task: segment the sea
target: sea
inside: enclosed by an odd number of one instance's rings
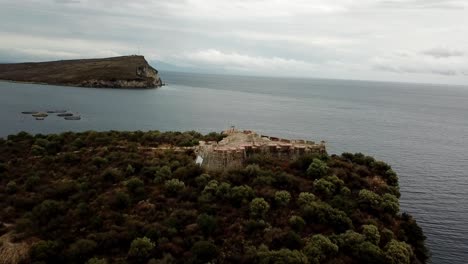
[[[360,152],[373,156],[390,164],[400,177],[401,199],[401,209],[415,217],[427,236],[427,243],[432,255],[431,264],[466,264],[468,260],[468,86],[459,86],[340,80],[254,77],[165,72],[160,72],[167,85],[157,89],[142,90],[81,88],[0,82],[0,137],[23,131],[34,133],[56,133],[66,131],[142,130],[179,131],[195,130],[205,133],[224,130],[232,126],[242,129],[248,129],[272,136],[319,141],[324,139],[329,153]],[[44,111],[48,110],[67,110],[83,117],[78,121],[68,121],[53,115],[39,122],[28,115],[21,114],[22,111]]]

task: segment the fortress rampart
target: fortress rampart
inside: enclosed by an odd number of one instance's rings
[[[219,142],[207,142],[201,141],[199,146],[196,151],[199,157],[198,162],[204,167],[211,170],[221,170],[227,168],[233,168],[242,166],[243,162],[248,158],[255,154],[269,155],[276,158],[291,160],[306,154],[313,153],[322,154],[326,153],[325,142],[316,143],[311,141],[299,140],[291,140],[261,135],[249,130],[241,131],[231,129],[224,132],[228,136]]]

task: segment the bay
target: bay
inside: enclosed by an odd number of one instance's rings
[[[105,130],[194,130],[202,132],[221,131],[232,125],[242,129],[251,129],[270,136],[315,140],[326,140],[329,153],[361,152],[389,163],[400,176],[401,196],[401,209],[415,216],[428,238],[427,243],[432,253],[432,263],[465,263],[468,258],[468,151],[468,87],[437,85],[337,80],[253,77],[161,72],[162,77],[168,85],[159,89],[143,90],[97,89],[0,82],[0,137],[23,131],[34,133],[54,133],[66,131]],[[43,121],[34,120],[31,116],[21,114],[22,111],[44,111],[54,109],[65,109],[81,115],[82,119],[78,121],[67,121],[52,114]]]

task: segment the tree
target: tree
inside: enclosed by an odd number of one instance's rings
[[[357,251],[354,251],[354,255],[357,255],[358,260],[359,258],[359,263],[380,264],[385,262],[384,256],[382,251],[379,247],[379,246],[368,241],[365,241],[357,245]]]
[[[258,263],[263,264],[307,264],[308,262],[307,256],[306,256],[301,252],[297,250],[284,249],[276,250],[270,250],[266,247],[260,247],[257,253]]]
[[[381,206],[384,211],[391,214],[392,215],[396,215],[399,211],[399,201],[397,197],[391,194],[387,193],[383,195],[382,198]]]
[[[6,186],[6,191],[7,193],[12,194],[16,193],[18,189],[17,185],[15,181],[9,181]]]
[[[30,255],[32,262],[36,261],[40,262],[41,261],[45,263],[56,263],[54,262],[56,259],[60,252],[58,251],[60,250],[58,242],[54,241],[47,241],[41,240],[32,246],[30,250]]]
[[[128,256],[130,259],[134,259],[139,261],[143,261],[149,259],[153,250],[155,247],[155,243],[151,241],[152,240],[146,237],[141,237],[143,238],[137,238],[133,240],[130,246],[130,248],[128,252]]]
[[[315,235],[308,239],[304,248],[303,251],[308,258],[310,263],[317,264],[325,262],[329,257],[334,255],[334,254],[338,253],[338,246],[332,242],[331,242],[329,238],[320,234],[319,235]]]
[[[87,264],[106,264],[108,263],[106,259],[102,258],[102,259],[94,257],[94,258],[89,259],[86,263]]]
[[[407,244],[405,242],[401,242],[396,240],[391,240],[385,247],[384,252],[385,250],[385,256],[389,264],[409,264],[411,259],[412,253],[411,247]]]
[[[97,247],[97,243],[95,241],[87,239],[79,239],[69,246],[69,247],[66,252],[66,256],[67,255],[70,262],[77,262],[82,263],[89,258]]]
[[[315,158],[314,158],[312,162],[309,166],[307,170],[307,175],[313,178],[318,178],[322,177],[326,175],[329,168],[328,167],[326,163],[319,159]]]
[[[205,235],[209,235],[213,233],[216,229],[217,227],[217,223],[216,218],[207,214],[202,214],[197,217],[197,223],[200,228]]]
[[[366,239],[368,241],[376,245],[378,245],[380,241],[380,234],[378,228],[374,225],[364,225],[362,226],[363,230],[362,232]]]
[[[248,202],[254,196],[254,192],[252,188],[251,187],[246,185],[241,185],[243,186],[236,186],[231,189],[231,199],[234,205],[236,206],[240,206],[240,205]]]
[[[288,191],[282,190],[284,191],[277,191],[275,194],[275,198],[274,198],[276,203],[281,206],[285,206],[289,204],[291,197],[290,193]]]
[[[126,182],[126,186],[128,190],[131,194],[140,194],[144,192],[144,185],[143,181],[136,177],[133,177]]]
[[[252,217],[257,218],[263,218],[270,208],[270,205],[262,198],[255,198],[251,201],[250,206],[250,212]]]
[[[314,181],[314,190],[318,193],[323,195],[326,197],[330,197],[334,194],[336,190],[336,186],[331,182],[323,178],[322,178]]]
[[[198,241],[192,246],[191,251],[194,257],[194,263],[205,263],[209,262],[218,256],[218,250],[216,246],[210,241]]]
[[[177,179],[170,179],[172,180],[167,180],[165,183],[165,187],[168,193],[171,194],[175,194],[179,192],[186,187],[184,182]]]
[[[396,173],[391,169],[390,169],[386,171],[385,175],[386,181],[387,179],[387,184],[391,186],[398,186],[398,177]]]
[[[314,194],[307,192],[301,192],[298,197],[297,204],[302,207],[311,203],[317,200]]]
[[[367,209],[372,209],[377,210],[380,208],[381,200],[382,202],[382,197],[375,193],[371,191],[366,189],[361,189],[358,195],[358,201],[362,208]]]
[[[289,223],[292,229],[298,232],[302,231],[304,228],[306,224],[305,220],[302,217],[294,215],[289,218]]]
[[[169,166],[163,166],[163,167],[156,169],[156,171],[154,173],[154,182],[159,183],[161,183],[171,178],[172,176],[172,172]]]

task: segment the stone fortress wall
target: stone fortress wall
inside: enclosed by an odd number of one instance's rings
[[[277,158],[291,160],[306,154],[313,153],[322,154],[326,153],[325,142],[316,143],[311,141],[299,140],[291,140],[261,135],[249,130],[240,131],[232,128],[223,132],[228,136],[219,142],[207,142],[201,141],[196,151],[198,156],[197,160],[200,165],[211,170],[221,170],[227,168],[232,168],[241,167],[246,159],[256,154],[270,155]]]

